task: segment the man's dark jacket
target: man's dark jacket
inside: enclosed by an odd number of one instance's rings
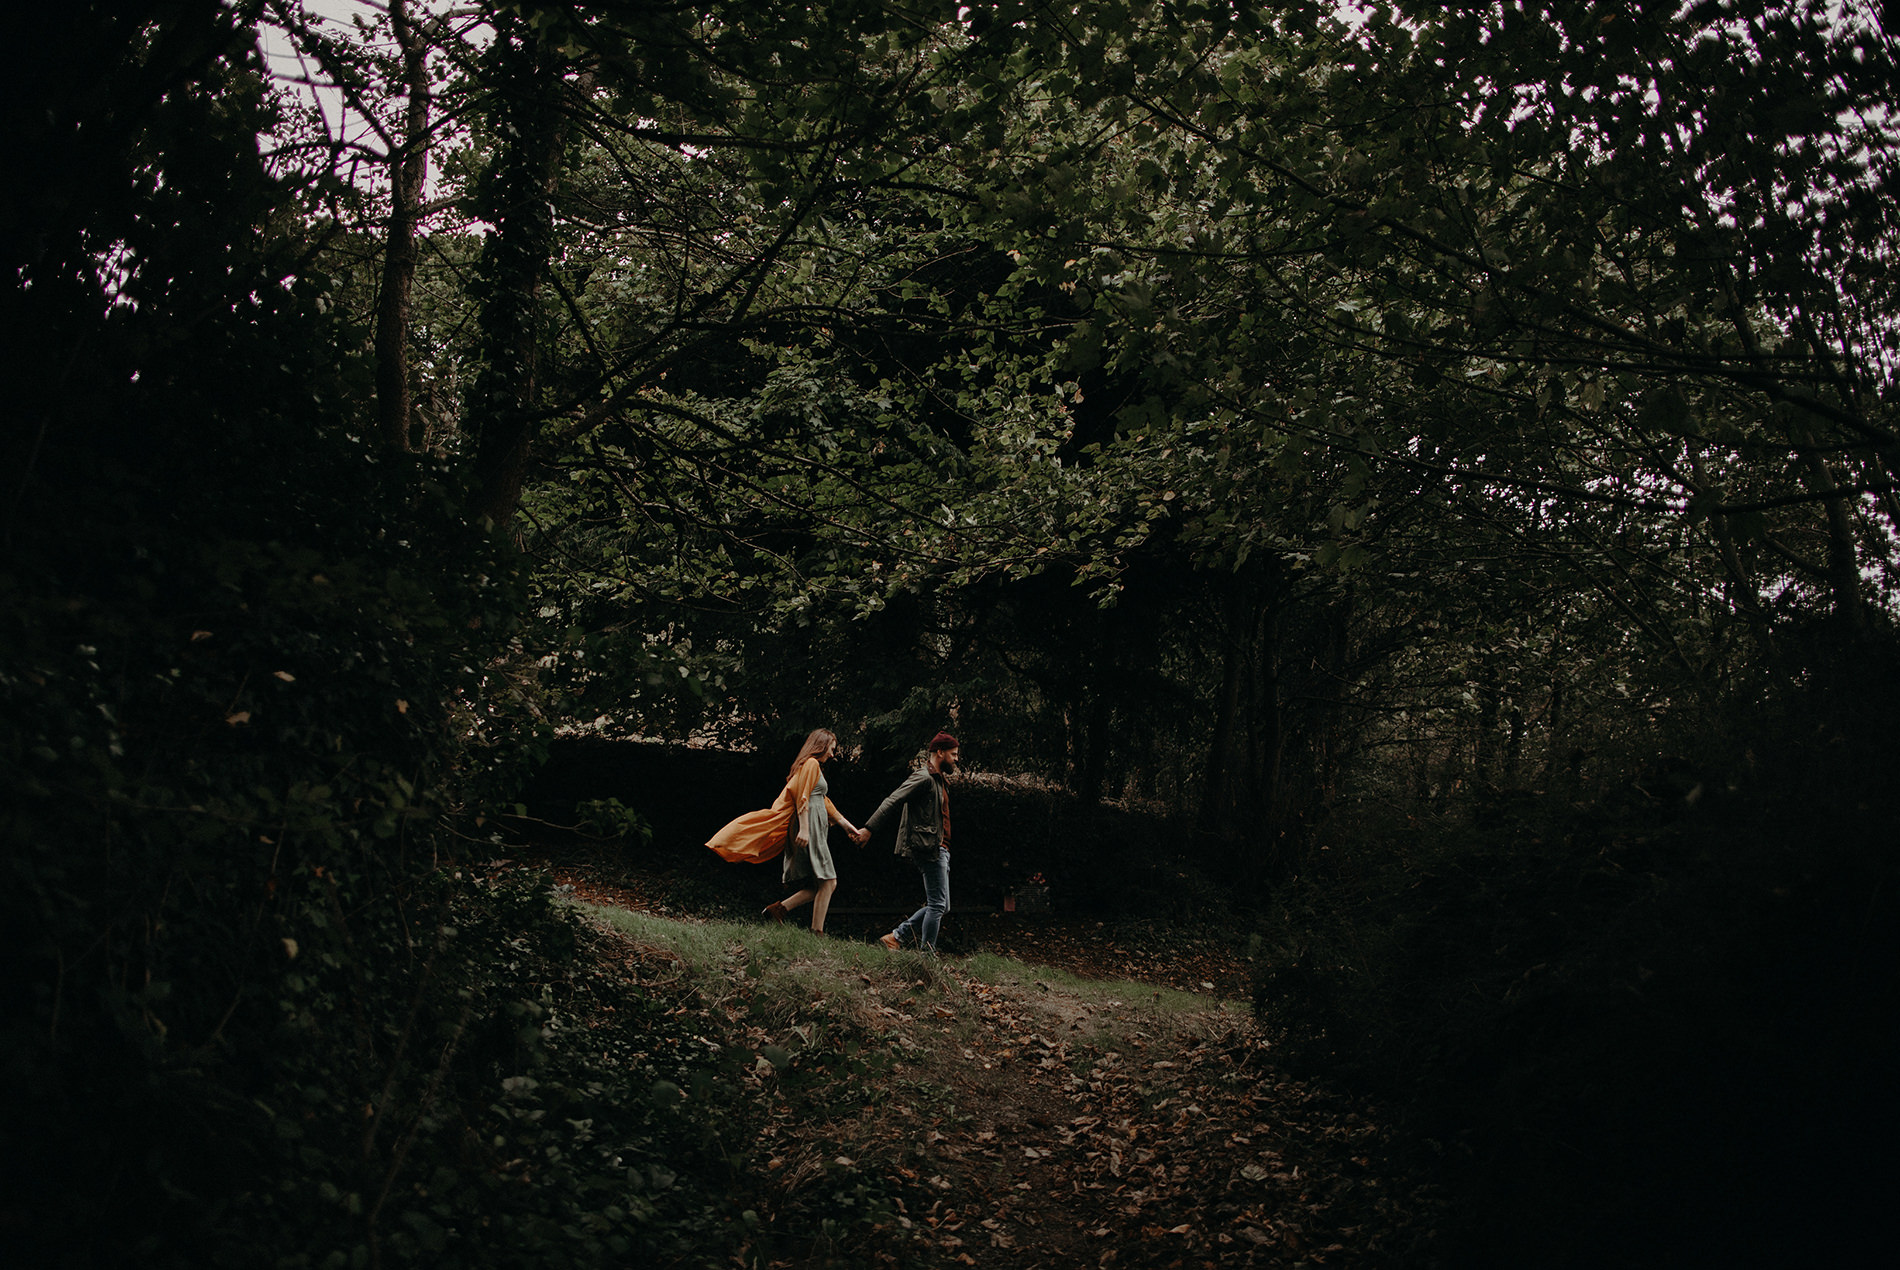
[[[865,828],[876,831],[895,809],[901,811],[894,849],[895,853],[915,859],[929,856],[941,845],[943,825],[942,807],[947,787],[945,780],[926,763],[915,769],[879,806],[865,822]]]

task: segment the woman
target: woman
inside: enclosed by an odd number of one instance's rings
[[[831,824],[840,824],[859,846],[869,835],[848,822],[826,796],[828,786],[822,768],[837,753],[838,740],[831,730],[820,728],[810,733],[792,765],[785,786],[771,808],[743,815],[722,828],[706,845],[729,862],[763,862],[785,850],[782,879],[786,885],[809,882],[793,894],[766,907],[762,915],[782,923],[789,912],[811,902],[811,930],[823,935],[830,899],[837,886],[837,870],[829,848],[828,831]],[[785,851],[789,837],[791,850]]]

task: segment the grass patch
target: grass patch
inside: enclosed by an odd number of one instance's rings
[[[816,938],[800,927],[714,921],[682,921],[609,906],[582,905],[593,918],[645,945],[663,948],[677,956],[704,990],[716,991],[715,982],[739,975],[754,982],[755,991],[774,997],[823,999],[840,1006],[863,1006],[870,988],[888,989],[908,985],[943,988],[938,972],[876,947],[843,940]]]
[[[934,1011],[929,1024],[951,1024],[957,1036],[967,1040],[979,1007],[965,980],[1010,990],[1030,999],[1059,1000],[1088,1019],[1088,1041],[1108,1049],[1144,1038],[1143,1029],[1164,1030],[1192,1016],[1244,1014],[1246,1005],[1125,979],[1089,979],[1055,967],[1035,966],[988,951],[947,959],[909,951],[892,953],[874,944],[816,938],[796,927],[715,921],[683,921],[613,907],[583,905],[594,918],[646,946],[662,948],[677,956],[696,985],[711,996],[730,999],[743,988],[749,1018],[771,1030],[793,1025],[819,1012],[835,1024],[874,1032],[874,1016],[881,1008],[906,1002]]]

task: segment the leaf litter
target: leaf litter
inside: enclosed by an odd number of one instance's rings
[[[1088,983],[995,956],[938,960],[780,929],[740,928],[715,957],[666,943],[693,923],[642,915],[627,934],[625,908],[594,908],[605,929],[617,929],[622,971],[677,994],[690,963],[698,992],[676,996],[676,1008],[704,1013],[702,1031],[745,1047],[755,1057],[743,1069],[747,1097],[757,1100],[760,1126],[741,1167],[761,1232],[733,1264],[775,1270],[820,1266],[1151,1267],[1426,1266],[1443,1199],[1424,1171],[1410,1165],[1375,1107],[1277,1068],[1271,1031],[1234,1005],[1129,983]],[[812,1211],[839,1207],[839,1194],[858,1198],[852,1213],[812,1219]],[[1105,950],[1101,964],[1127,968]]]

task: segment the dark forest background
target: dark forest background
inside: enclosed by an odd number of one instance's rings
[[[994,886],[1044,873],[1059,906],[1219,926],[1256,960],[1259,1005],[1303,1063],[1403,1107],[1419,1143],[1460,1143],[1445,1265],[1854,1264],[1887,1241],[1894,1176],[1896,563],[1896,20],[1890,6],[1756,2],[1320,6],[1297,4],[540,3],[361,7],[354,29],[273,0],[74,1],[14,14],[1,75],[0,807],[6,1087],[0,1237],[39,1263],[77,1265],[554,1265],[718,1247],[714,1219],[667,1200],[616,1246],[583,1221],[607,1186],[585,1152],[555,1153],[534,1196],[490,1191],[495,1081],[612,1082],[540,1046],[522,967],[574,938],[541,880],[497,867],[528,817],[573,825],[675,868],[730,814],[764,803],[807,729],[836,727],[865,791],[885,786],[938,727],[961,735]],[[643,1109],[625,1131],[686,1170],[696,1139]],[[479,1213],[509,1237],[456,1242],[445,1232]]]

